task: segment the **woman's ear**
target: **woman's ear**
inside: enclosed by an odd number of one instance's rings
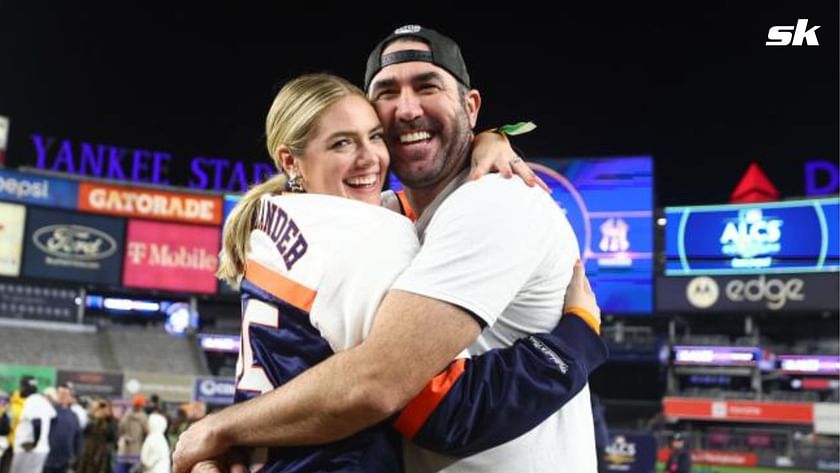
[[[278,165],[288,177],[292,175],[297,171],[296,161],[287,145],[279,145],[275,152],[275,158]]]

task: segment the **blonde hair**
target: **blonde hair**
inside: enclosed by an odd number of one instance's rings
[[[308,140],[324,110],[346,96],[355,95],[367,99],[360,89],[344,79],[330,74],[307,74],[287,82],[275,97],[266,118],[266,141],[267,149],[279,173],[265,182],[252,186],[235,206],[224,225],[223,238],[223,247],[220,253],[219,266],[216,276],[237,288],[244,272],[250,234],[253,228],[259,202],[264,195],[281,194],[286,188],[288,180],[276,155],[279,148],[285,145],[293,156],[302,156]]]

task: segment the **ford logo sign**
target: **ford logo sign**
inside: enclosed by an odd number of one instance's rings
[[[32,238],[35,245],[44,252],[56,257],[87,261],[104,259],[114,254],[117,249],[117,243],[111,236],[100,230],[80,225],[68,225],[60,224],[43,227],[35,231]]]

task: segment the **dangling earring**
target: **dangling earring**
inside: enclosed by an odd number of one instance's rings
[[[287,190],[291,192],[300,193],[304,193],[305,191],[303,184],[303,179],[301,175],[294,173],[295,174],[290,173],[288,182],[287,183]]]

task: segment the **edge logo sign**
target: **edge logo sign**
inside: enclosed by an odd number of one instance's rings
[[[664,310],[703,312],[716,312],[737,311],[753,309],[763,311],[807,310],[826,311],[839,310],[836,289],[840,280],[840,273],[815,273],[813,274],[772,274],[752,276],[739,276],[661,277],[657,279],[657,310]]]

